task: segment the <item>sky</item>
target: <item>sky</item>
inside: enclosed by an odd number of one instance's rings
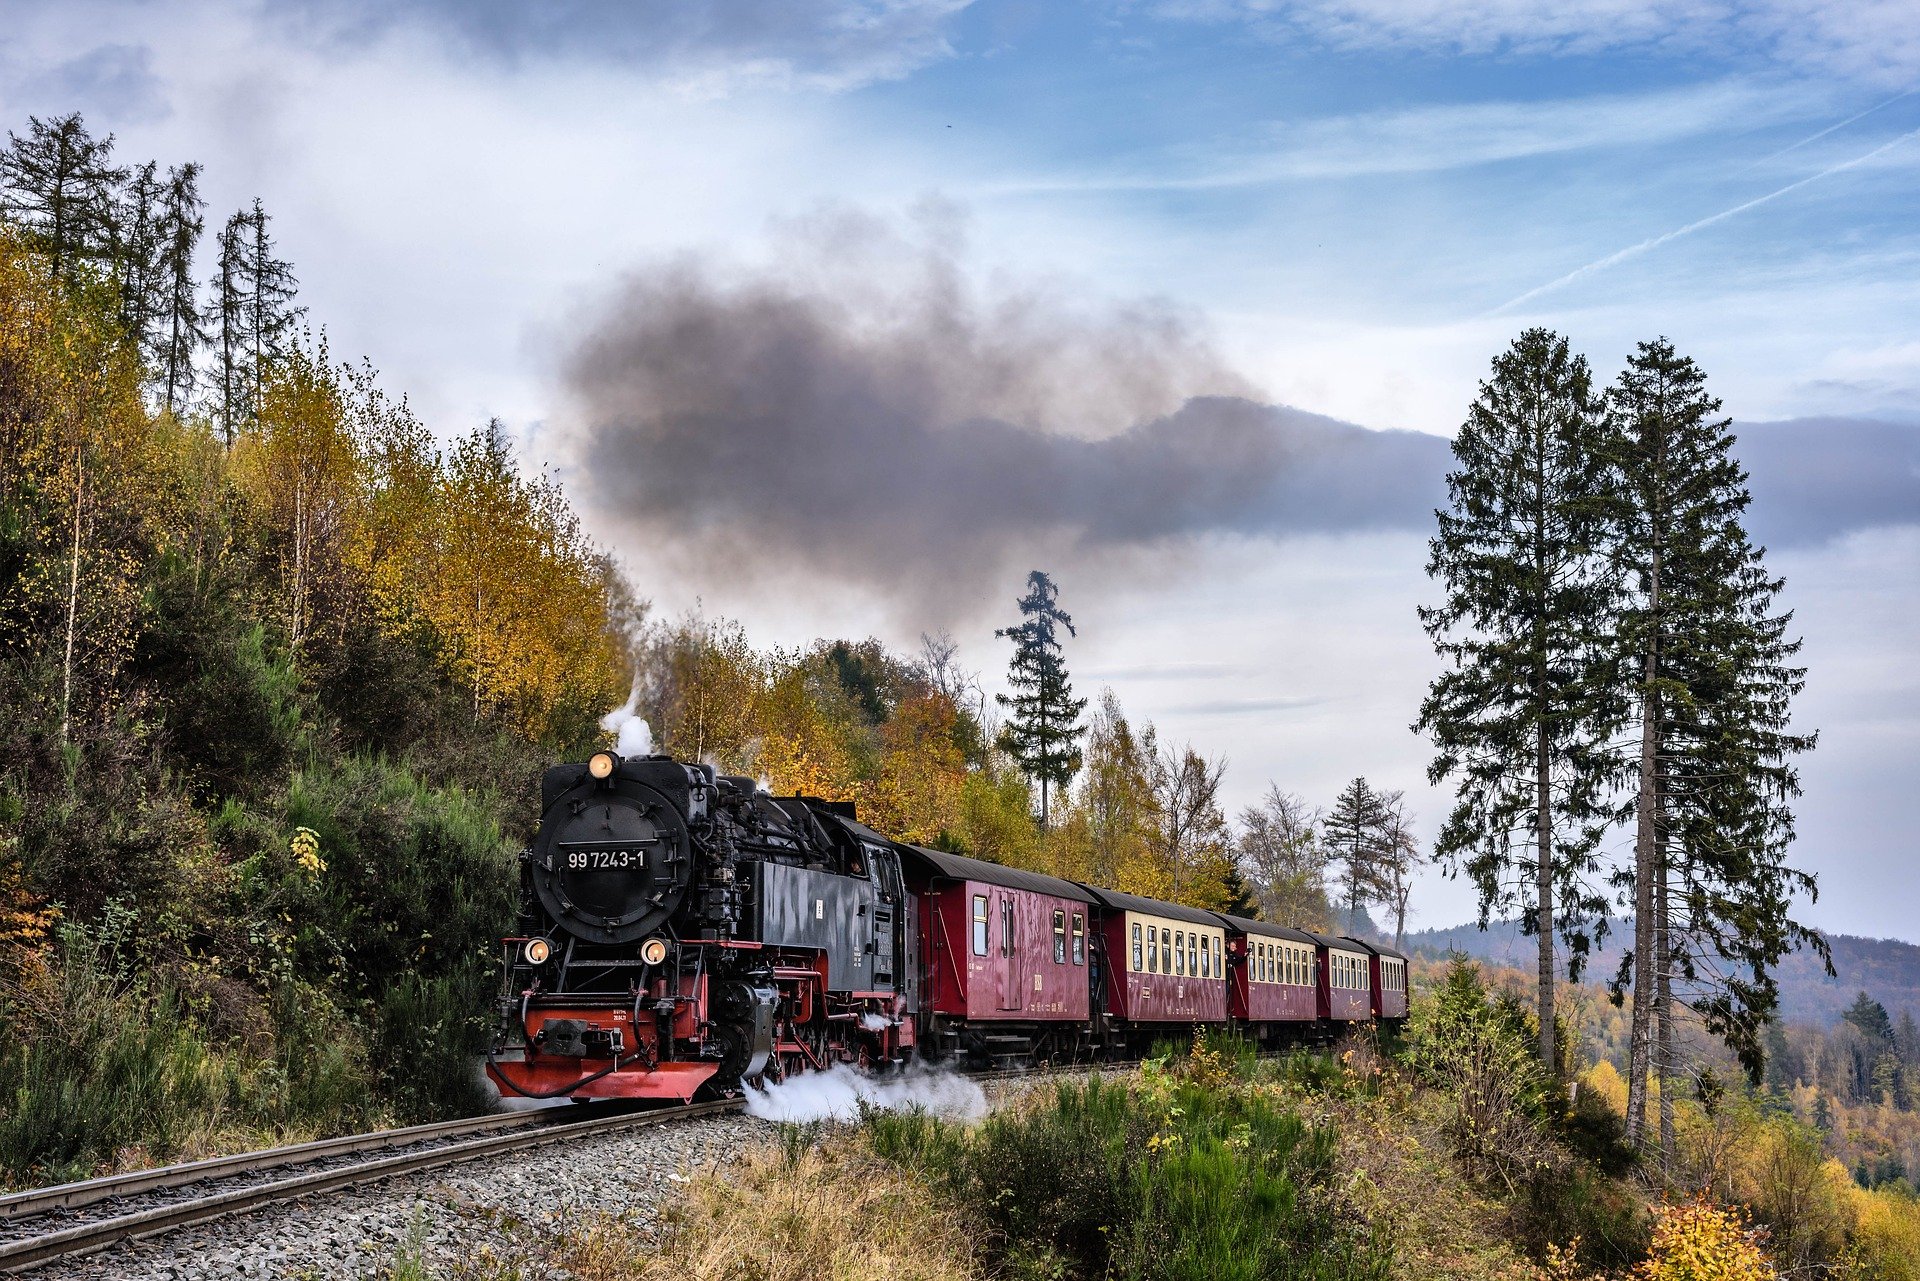
[[[1448,803],[1424,778],[1430,748],[1408,728],[1436,664],[1413,611],[1435,595],[1423,567],[1450,436],[1497,351],[1528,325],[1555,327],[1609,380],[1637,342],[1664,334],[1708,372],[1754,473],[1753,523],[1786,587],[1810,676],[1795,716],[1821,739],[1804,763],[1796,860],[1822,878],[1807,919],[1827,929],[1920,939],[1909,795],[1920,772],[1920,286],[1920,8],[1899,0],[742,0],[716,3],[305,0],[229,5],[173,0],[0,1],[0,128],[77,108],[129,158],[202,161],[211,221],[259,196],[336,355],[368,358],[443,436],[500,416],[530,470],[550,469],[663,615],[696,607],[741,619],[761,644],[870,633],[904,650],[945,628],[992,688],[1024,571],[1051,568],[1078,627],[1067,656],[1083,693],[1111,684],[1129,712],[1228,764],[1226,798],[1237,809],[1274,783],[1323,804],[1353,775],[1406,791],[1429,835]],[[1471,890],[1434,872],[1422,879],[1414,925],[1449,925],[1472,916]]]

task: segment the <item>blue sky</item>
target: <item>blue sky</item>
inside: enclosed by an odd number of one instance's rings
[[[1827,885],[1811,919],[1834,928],[1918,937],[1908,801],[1920,756],[1920,453],[1919,8],[1903,0],[1190,0],[1186,3],[828,0],[522,6],[507,0],[313,0],[217,5],[168,0],[0,1],[0,123],[79,108],[130,157],[204,161],[212,217],[262,196],[335,352],[366,356],[446,434],[498,413],[523,439],[528,466],[555,468],[658,607],[734,613],[766,641],[873,632],[902,647],[945,625],[982,670],[1004,661],[991,635],[1029,563],[1055,568],[1083,631],[1072,658],[1087,687],[1105,681],[1167,736],[1228,757],[1230,799],[1249,802],[1272,781],[1322,802],[1357,772],[1409,792],[1430,831],[1447,800],[1423,785],[1427,748],[1406,729],[1433,664],[1412,608],[1426,598],[1422,496],[1436,481],[1433,449],[1324,424],[1450,434],[1496,350],[1531,323],[1560,328],[1608,379],[1637,340],[1664,333],[1699,360],[1738,421],[1777,422],[1755,472],[1813,671],[1800,714],[1823,738],[1807,765],[1799,856]],[[769,476],[809,467],[899,491],[883,525],[753,499],[729,502],[712,457],[757,441]],[[957,472],[994,475],[994,441],[1071,473],[1013,493],[993,539],[912,513],[971,507]],[[1419,923],[1449,924],[1471,913],[1469,892],[1436,877],[1423,886]],[[654,427],[681,409],[720,428],[662,451]],[[665,316],[710,323],[727,341],[694,350],[669,343]],[[637,475],[608,465],[605,426],[637,426]]]

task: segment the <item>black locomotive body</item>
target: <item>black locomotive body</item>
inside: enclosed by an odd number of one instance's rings
[[[530,906],[524,935],[507,941],[502,1027],[488,1069],[503,1092],[533,1097],[680,1098],[838,1061],[875,1063],[898,1060],[914,1045],[907,960],[913,913],[895,846],[854,821],[850,806],[804,797],[772,798],[750,780],[656,756],[626,759],[600,752],[587,763],[556,766],[543,779],[543,818],[536,844],[524,854]]]

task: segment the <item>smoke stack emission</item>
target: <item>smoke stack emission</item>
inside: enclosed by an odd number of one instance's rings
[[[938,619],[965,611],[1033,564],[1085,564],[1178,550],[1207,535],[1424,526],[1443,499],[1446,441],[1410,432],[1377,432],[1252,400],[1191,319],[1164,303],[1089,303],[1056,282],[970,276],[950,219],[938,210],[909,235],[860,214],[828,213],[789,228],[778,266],[743,273],[684,259],[632,273],[603,303],[565,355],[563,373],[574,405],[577,489],[625,545],[713,582],[796,571],[871,586]]]

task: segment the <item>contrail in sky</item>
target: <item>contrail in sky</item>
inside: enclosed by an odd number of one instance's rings
[[[1880,111],[1913,95],[1916,90],[1908,90],[1778,150],[1751,162],[1736,172],[1744,172],[1756,166],[1783,156],[1846,128]]]
[[[1588,264],[1520,295],[1493,309],[1488,315],[1498,315],[1576,280],[1634,258],[1677,239],[1778,199],[1808,185],[1841,172],[1855,168],[1920,135],[1920,128],[1900,135],[1864,154],[1834,165],[1768,193],[1658,236],[1643,241]]]

